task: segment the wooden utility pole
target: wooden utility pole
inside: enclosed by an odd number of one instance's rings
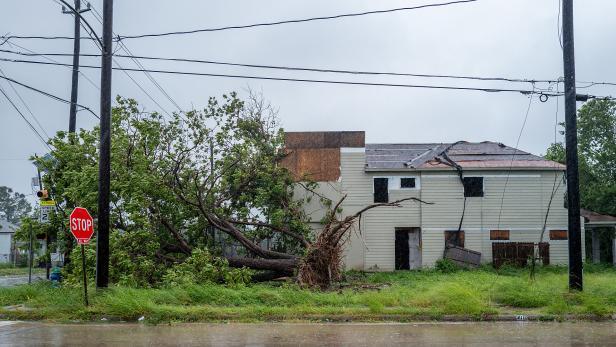
[[[104,288],[108,286],[109,264],[109,221],[110,207],[109,203],[110,199],[110,159],[111,137],[111,93],[112,71],[112,47],[113,25],[113,0],[103,0],[103,29],[101,71],[100,127],[99,173],[98,210],[98,218],[96,260],[96,284],[97,288]]]
[[[574,47],[573,10],[573,0],[563,0],[562,5],[563,52],[565,95],[565,126],[567,185],[568,219],[568,240],[569,262],[569,290],[583,290],[583,272],[582,259],[579,185],[577,133],[577,122]]]
[[[74,47],[73,58],[72,81],[71,99],[69,117],[69,133],[74,133],[76,129],[76,119],[77,107],[78,93],[80,46],[80,35],[81,18],[79,14],[85,12],[89,11],[89,7],[81,11],[81,0],[74,0],[74,10],[66,10],[63,5],[63,13],[68,14],[74,14]]]

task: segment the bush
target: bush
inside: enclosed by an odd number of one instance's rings
[[[436,270],[442,273],[453,273],[461,270],[462,268],[449,259],[443,258],[436,261],[435,266]]]
[[[190,257],[183,262],[174,266],[165,273],[162,280],[165,285],[172,286],[196,284],[223,283],[233,286],[242,286],[250,282],[252,274],[250,270],[245,268],[239,269],[233,269],[229,267],[226,259],[214,257],[206,250],[198,249],[194,249]]]
[[[109,279],[111,283],[134,287],[149,287],[160,282],[163,272],[163,266],[157,262],[156,255],[159,245],[152,234],[146,231],[119,232],[113,231],[110,235],[110,258]],[[82,284],[82,262],[80,246],[75,246],[71,252],[71,263],[64,268],[64,276],[68,284]],[[96,253],[96,244],[93,242],[85,246],[86,264],[86,272],[89,280],[93,280],[95,275]]]

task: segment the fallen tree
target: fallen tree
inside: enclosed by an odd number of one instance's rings
[[[399,207],[403,201],[420,199],[410,198],[388,203],[378,203],[367,206],[355,213],[339,219],[340,212],[344,197],[334,204],[327,198],[314,193],[310,198],[319,198],[327,210],[322,229],[315,238],[308,226],[309,219],[302,208],[304,200],[293,196],[294,182],[289,172],[278,164],[285,154],[283,146],[283,134],[277,127],[274,112],[259,100],[253,98],[248,107],[232,102],[238,109],[228,108],[221,110],[212,107],[207,113],[216,123],[226,125],[215,130],[205,126],[207,117],[190,123],[192,115],[188,115],[190,131],[184,131],[185,137],[172,136],[165,148],[173,148],[166,157],[172,164],[166,182],[177,198],[195,209],[199,215],[218,231],[224,233],[246,250],[246,257],[227,257],[231,266],[271,271],[272,275],[288,276],[297,274],[299,283],[306,286],[328,287],[332,281],[340,280],[344,244],[357,220],[366,212],[374,208],[389,206]],[[258,243],[264,237],[283,240],[283,249],[269,250]],[[309,191],[314,192],[315,183],[308,182],[302,185]]]
[[[275,111],[258,96],[251,95],[246,103],[231,94],[220,101],[210,97],[207,108],[173,115],[170,120],[159,114],[143,112],[134,100],[118,98],[118,106],[114,107],[112,121],[112,175],[111,218],[113,229],[124,235],[137,234],[152,247],[147,253],[139,255],[140,262],[160,271],[186,261],[198,249],[206,249],[217,259],[224,257],[230,266],[250,268],[259,271],[252,279],[265,280],[283,276],[296,276],[303,286],[326,287],[341,278],[343,247],[362,214],[374,208],[400,206],[406,200],[422,201],[412,198],[389,203],[368,205],[356,213],[345,216],[340,212],[344,198],[334,203],[326,197],[318,195],[315,182],[295,182],[291,174],[278,163],[285,156],[283,131],[279,127]],[[68,211],[77,205],[88,208],[96,214],[96,207],[97,161],[98,128],[91,131],[82,130],[78,135],[59,134],[51,140],[53,160],[38,158],[38,164],[47,173],[44,179],[61,210]],[[327,211],[322,230],[315,235],[309,225],[310,219],[303,206],[311,199],[319,199]],[[66,230],[66,212],[54,221],[54,229],[63,231],[54,236],[58,245],[69,253],[73,245],[72,238]],[[298,183],[313,195],[294,196],[294,189]],[[127,253],[138,253],[140,247],[136,244]],[[237,246],[233,252],[226,251],[230,243]],[[164,274],[143,277],[161,279]]]

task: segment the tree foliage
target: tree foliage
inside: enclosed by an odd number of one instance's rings
[[[586,103],[578,110],[578,146],[581,204],[585,208],[601,213],[616,215],[616,102],[610,100],[598,99]],[[561,143],[554,143],[549,147],[545,157],[565,164],[565,146]]]
[[[0,186],[0,219],[6,220],[14,224],[18,224],[21,218],[27,216],[31,212],[32,208],[31,204],[27,200],[24,194],[19,193],[8,187],[4,186]]]
[[[221,240],[238,245],[235,253],[242,257],[260,256],[290,259],[301,253],[310,234],[300,202],[293,199],[291,175],[277,164],[282,155],[283,135],[272,108],[257,97],[251,97],[247,105],[233,93],[218,100],[210,97],[207,108],[174,115],[170,120],[159,114],[143,112],[135,100],[118,98],[112,113],[111,184],[111,257],[113,282],[140,285],[160,283],[165,274],[164,268],[169,268],[186,261],[190,263],[195,249],[207,250],[208,256],[199,259],[210,259],[226,272],[221,278],[240,283],[246,274],[226,271],[221,257],[226,255]],[[35,159],[45,172],[44,183],[58,204],[58,211],[50,224],[34,226],[53,234],[51,239],[62,248],[69,259],[81,256],[73,248],[74,242],[68,228],[68,215],[75,206],[87,208],[97,218],[98,158],[99,129],[95,128],[74,134],[60,132],[51,141],[53,150],[48,157]],[[273,240],[275,251],[261,247],[261,241],[268,238]],[[66,269],[76,274],[78,264]]]

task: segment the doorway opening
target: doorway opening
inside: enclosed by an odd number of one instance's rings
[[[421,266],[421,235],[420,228],[413,227],[415,228],[395,228],[395,270],[404,270],[419,269]]]

